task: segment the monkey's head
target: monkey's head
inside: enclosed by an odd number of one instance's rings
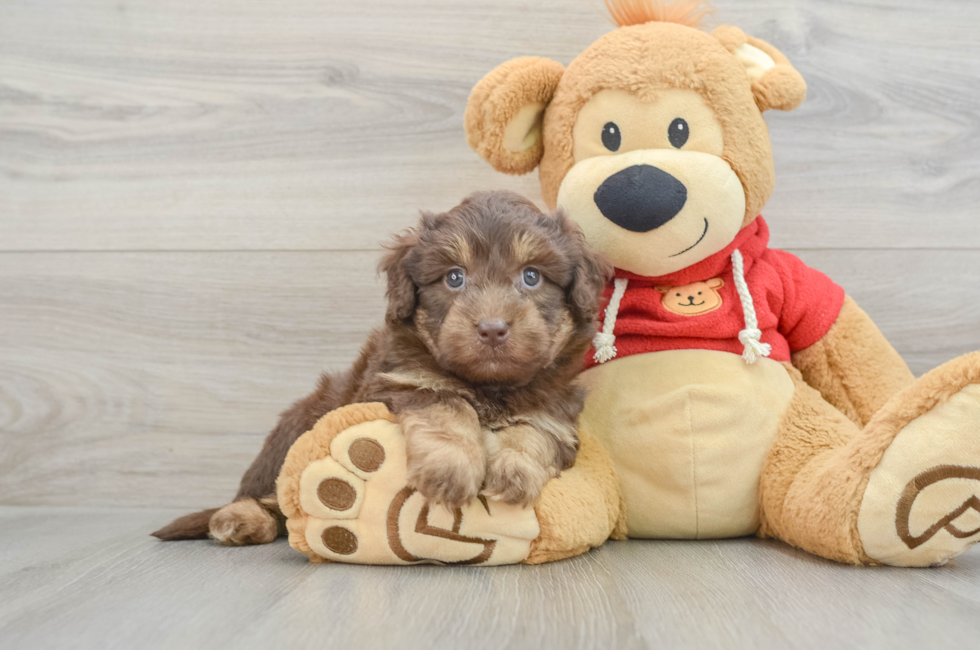
[[[543,58],[519,58],[498,66],[473,89],[466,112],[466,128],[469,144],[499,171],[522,175],[538,167],[543,198],[551,208],[560,207],[583,227],[587,240],[618,268],[645,276],[660,276],[684,269],[725,248],[760,212],[775,187],[770,139],[762,113],[768,109],[793,110],[805,99],[806,83],[780,51],[734,27],[720,27],[709,35],[696,26],[710,10],[697,0],[605,0],[619,28],[602,37],[567,66]]]

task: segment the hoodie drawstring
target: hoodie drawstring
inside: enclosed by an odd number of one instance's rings
[[[761,342],[762,332],[758,328],[758,322],[753,300],[745,279],[744,262],[741,252],[736,248],[731,256],[735,286],[742,306],[745,329],[741,330],[738,337],[743,346],[742,357],[746,363],[753,364],[763,357],[769,357],[771,353],[771,345]],[[593,339],[593,345],[595,349],[594,359],[596,363],[601,364],[613,359],[617,356],[616,339],[614,332],[620,304],[628,285],[628,279],[617,277],[614,281],[614,290],[606,310],[603,326]]]
[[[737,249],[732,252],[733,275],[738,295],[742,305],[745,328],[739,333],[738,338],[744,347],[742,356],[746,363],[753,364],[763,357],[769,357],[771,350],[771,345],[761,342],[762,332],[758,328],[757,314],[754,307],[754,303],[745,278],[743,257],[740,251]]]
[[[620,305],[628,285],[628,280],[624,278],[615,278],[614,283],[614,289],[606,310],[603,327],[595,336],[593,340],[593,345],[595,349],[594,359],[596,363],[602,364],[616,357],[617,353],[614,331]]]

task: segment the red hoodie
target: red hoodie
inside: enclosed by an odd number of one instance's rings
[[[753,300],[762,342],[771,346],[770,359],[789,362],[791,353],[806,348],[820,340],[836,321],[844,302],[845,291],[822,273],[806,266],[796,257],[783,251],[768,248],[769,228],[761,216],[740,232],[727,248],[690,267],[662,277],[644,277],[617,269],[614,277],[629,281],[617,312],[614,329],[616,358],[648,352],[691,349],[713,350],[742,354],[744,348],[738,334],[746,328],[746,318],[733,275],[732,253],[738,249],[744,260],[744,278]],[[612,281],[604,292],[600,329],[613,291]],[[597,365],[594,348],[587,354],[586,369]]]

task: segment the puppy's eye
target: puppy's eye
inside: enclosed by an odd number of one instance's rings
[[[671,124],[668,129],[668,137],[671,144],[675,148],[680,149],[686,144],[690,136],[690,129],[688,123],[682,118],[676,118]]]
[[[522,278],[524,285],[530,288],[533,288],[539,285],[541,280],[541,275],[538,269],[531,267],[527,267],[522,274]]]
[[[618,151],[620,149],[622,137],[619,127],[613,122],[609,122],[603,127],[602,134],[602,140],[603,144],[609,151],[614,152]]]
[[[463,269],[455,268],[448,272],[445,278],[446,285],[450,288],[455,289],[461,288],[465,282],[465,273]]]

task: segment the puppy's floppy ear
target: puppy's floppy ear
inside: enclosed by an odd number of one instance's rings
[[[613,266],[587,244],[584,234],[578,224],[567,218],[560,209],[555,215],[569,244],[573,262],[571,285],[566,289],[568,301],[580,320],[591,323],[597,319],[602,292],[613,275]]]
[[[392,242],[384,247],[389,251],[382,259],[379,265],[379,272],[383,272],[387,277],[387,288],[386,292],[387,304],[386,320],[390,323],[398,323],[411,317],[415,311],[417,299],[417,288],[409,272],[408,265],[408,260],[419,240],[418,232],[414,229],[409,229],[395,236]]]
[[[728,50],[738,58],[745,68],[751,83],[751,88],[757,105],[762,112],[772,109],[786,111],[795,110],[806,98],[807,86],[802,76],[779,50],[764,41],[747,35],[737,27],[724,26],[715,30],[712,34]]]
[[[564,71],[564,67],[555,61],[536,57],[525,57],[508,61],[487,74],[472,90],[465,113],[465,128],[469,145],[498,171],[517,175],[529,173],[539,164],[544,152],[541,130],[545,109],[552,98]]]

